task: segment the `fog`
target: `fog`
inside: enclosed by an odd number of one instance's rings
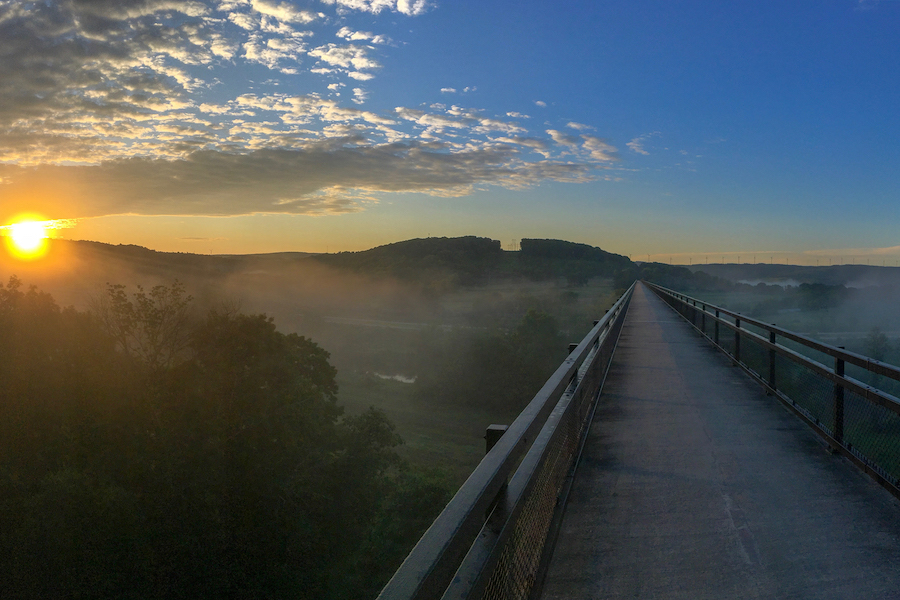
[[[59,305],[89,311],[107,292],[107,285],[124,285],[128,294],[179,281],[192,297],[193,316],[199,320],[213,308],[272,316],[279,331],[307,337],[326,350],[338,372],[339,400],[349,413],[359,413],[373,404],[385,410],[407,442],[405,453],[418,461],[446,464],[458,481],[481,459],[483,428],[491,422],[510,422],[543,381],[522,382],[535,389],[510,392],[495,402],[488,398],[490,384],[476,384],[479,377],[502,381],[504,376],[492,372],[492,362],[517,351],[513,340],[529,310],[550,316],[554,338],[533,343],[547,345],[540,352],[543,370],[551,369],[564,358],[568,342],[579,341],[612,302],[612,284],[606,279],[571,285],[560,279],[489,278],[474,285],[461,285],[456,277],[438,268],[418,270],[404,280],[381,272],[377,275],[324,265],[315,255],[296,253],[232,256],[219,256],[153,252],[141,247],[53,240],[46,258],[32,262],[15,261],[4,255],[0,259],[0,281],[14,274],[26,286],[34,285],[53,296]],[[459,373],[459,369],[479,371],[470,377]],[[537,372],[526,379],[546,377]]]
[[[889,352],[875,358],[900,362],[900,268],[862,265],[847,265],[823,267],[804,267],[762,264],[758,265],[703,265],[693,268],[741,285],[728,292],[693,292],[696,296],[767,322],[866,354],[871,354],[874,348],[867,348],[873,335],[884,334],[889,339]]]

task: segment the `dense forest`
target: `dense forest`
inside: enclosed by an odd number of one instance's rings
[[[383,414],[374,409],[355,416],[343,416],[328,353],[306,337],[278,332],[271,318],[221,308],[198,316],[180,283],[132,292],[113,284],[89,312],[60,308],[51,296],[12,278],[0,291],[0,538],[0,598],[372,598],[447,498],[446,486],[429,472],[410,468],[394,451],[400,440]]]

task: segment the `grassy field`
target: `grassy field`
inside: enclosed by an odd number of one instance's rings
[[[374,406],[382,410],[395,425],[405,443],[398,449],[401,455],[415,465],[445,470],[454,488],[462,484],[484,455],[484,435],[486,427],[493,423],[510,424],[517,414],[504,414],[494,411],[448,406],[430,406],[414,397],[413,385],[393,380],[377,378],[371,375],[352,373],[339,373],[340,401],[349,414],[356,414]]]
[[[596,280],[583,287],[569,287],[543,283],[503,283],[454,291],[439,300],[443,316],[457,327],[452,331],[433,325],[420,331],[334,324],[323,325],[320,331],[323,346],[333,353],[333,363],[338,367],[339,401],[351,415],[374,406],[384,411],[405,441],[399,452],[413,464],[446,470],[455,488],[462,484],[484,455],[484,434],[488,424],[510,424],[518,414],[485,407],[458,406],[450,403],[432,404],[416,395],[414,384],[379,378],[375,374],[416,377],[425,362],[435,359],[427,354],[445,336],[470,334],[474,336],[513,327],[529,309],[536,308],[554,316],[563,332],[574,342],[581,339],[614,301],[612,285],[609,280]]]

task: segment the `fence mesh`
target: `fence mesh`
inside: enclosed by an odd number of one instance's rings
[[[591,405],[597,394],[611,359],[624,317],[624,310],[614,321],[598,348],[595,358],[579,377],[583,382],[555,429],[547,446],[547,450],[533,479],[533,484],[524,495],[523,505],[514,522],[507,524],[513,531],[503,539],[496,565],[491,572],[481,597],[490,600],[527,600],[535,583],[548,534],[557,506],[559,496],[577,453],[580,439],[588,423]]]
[[[747,333],[754,333],[769,341],[770,330],[742,321],[738,343],[734,331],[722,323],[718,324],[718,345],[733,359],[737,358],[746,368],[763,382],[772,386],[800,412],[894,487],[900,486],[900,414],[893,409],[858,394],[845,385],[838,385],[809,366],[767,348]],[[702,305],[698,300],[696,311],[693,300],[678,299],[664,291],[656,291],[666,302],[714,342],[716,335],[715,307],[707,305],[708,315],[703,319],[699,312]],[[846,365],[845,375],[892,396],[900,396],[900,382],[885,376],[876,374],[856,365]],[[827,353],[792,340],[776,338],[777,343],[814,361],[834,372],[835,358]],[[719,318],[735,324],[735,318],[724,314]]]
[[[497,564],[489,580],[482,597],[486,599],[508,599],[524,600],[528,598],[535,579],[547,533],[556,507],[558,492],[568,472],[570,464],[569,458],[574,455],[580,431],[577,421],[577,412],[570,407],[557,429],[557,433],[551,441],[547,458],[539,468],[534,486],[525,501],[519,517],[515,523],[513,532],[504,545]]]

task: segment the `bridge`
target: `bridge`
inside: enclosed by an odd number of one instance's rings
[[[900,399],[900,369],[650,284],[637,283],[603,316],[509,428],[491,426],[488,453],[381,592],[379,599],[545,598],[822,599],[900,598]]]

